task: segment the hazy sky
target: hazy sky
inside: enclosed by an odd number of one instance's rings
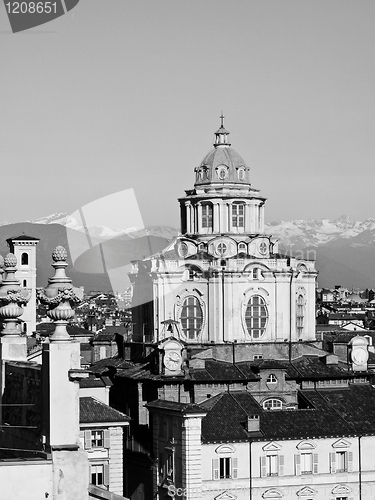
[[[0,154],[2,194],[0,219],[12,222],[34,219],[58,211],[71,213],[94,200],[124,189],[134,188],[145,224],[179,225],[179,212],[177,198],[194,185],[194,170],[211,147],[222,108],[233,147],[251,168],[253,186],[267,197],[266,220],[318,218],[335,218],[345,213],[358,220],[374,217],[375,107],[375,0],[350,1],[342,0],[146,0],[80,0],[78,6],[57,20],[26,32],[11,33],[4,6],[0,4]]]

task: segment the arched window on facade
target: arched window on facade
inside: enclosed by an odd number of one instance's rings
[[[29,263],[29,257],[28,253],[24,252],[23,254],[22,252],[21,259],[21,265],[28,265]]]
[[[263,403],[263,408],[267,410],[273,410],[282,409],[282,401],[279,399],[272,398],[265,400]]]
[[[25,278],[23,281],[23,287],[26,288],[27,286],[27,281]]]
[[[23,325],[23,332],[26,333],[27,333],[27,323],[24,322]]]
[[[303,332],[304,324],[304,298],[302,294],[300,294],[297,299],[296,310],[296,327],[298,336],[301,336]]]
[[[268,312],[266,304],[264,299],[259,295],[254,295],[250,297],[248,302],[245,314],[245,321],[249,335],[254,339],[258,339],[264,335],[267,326],[268,318]]]
[[[205,203],[206,204],[202,204],[202,228],[211,228],[212,230],[213,224],[213,208],[211,204]]]
[[[251,269],[251,278],[254,280],[260,280],[264,278],[261,267],[260,268],[255,267]]]
[[[244,203],[233,203],[232,206],[232,227],[240,228],[244,228],[244,221],[245,207]]]
[[[180,317],[182,329],[186,338],[190,340],[196,340],[201,331],[203,320],[203,312],[200,304],[198,299],[194,296],[189,296],[185,298],[183,303]]]

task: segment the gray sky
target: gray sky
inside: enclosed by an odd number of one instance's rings
[[[222,108],[233,146],[251,168],[253,186],[267,197],[266,220],[318,218],[335,218],[345,213],[358,220],[375,216],[373,196],[375,151],[375,0],[350,1],[342,0],[146,0],[81,0],[76,8],[57,20],[26,32],[12,34],[4,7],[0,5],[0,154],[2,197],[0,218],[12,222],[32,219],[60,211],[71,213],[85,204],[123,189],[134,188],[145,224],[179,225],[178,197],[194,185],[194,169],[211,147]]]

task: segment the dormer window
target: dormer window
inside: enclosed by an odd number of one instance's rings
[[[232,206],[232,226],[235,227],[240,228],[244,228],[244,222],[245,204],[243,203],[234,203]]]
[[[202,204],[202,228],[212,228],[213,226],[213,208],[211,204]]]
[[[238,168],[238,179],[241,181],[243,181],[245,176],[245,172],[244,168],[240,168],[239,170]]]
[[[282,408],[282,402],[281,400],[272,398],[273,399],[267,399],[267,400],[263,402],[263,408],[267,410],[281,410]]]
[[[225,180],[227,176],[227,168],[223,167],[219,167],[221,168],[218,168],[217,173],[219,180]]]

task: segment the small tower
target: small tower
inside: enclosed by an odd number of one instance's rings
[[[16,273],[16,277],[20,282],[21,287],[29,290],[31,294],[31,297],[28,303],[24,308],[23,316],[20,318],[23,323],[22,328],[24,334],[31,335],[36,329],[36,277],[37,273],[36,264],[36,245],[40,242],[38,238],[27,236],[23,234],[23,235],[13,238],[9,238],[7,242],[10,248],[10,252],[16,256],[17,260],[18,269]]]

